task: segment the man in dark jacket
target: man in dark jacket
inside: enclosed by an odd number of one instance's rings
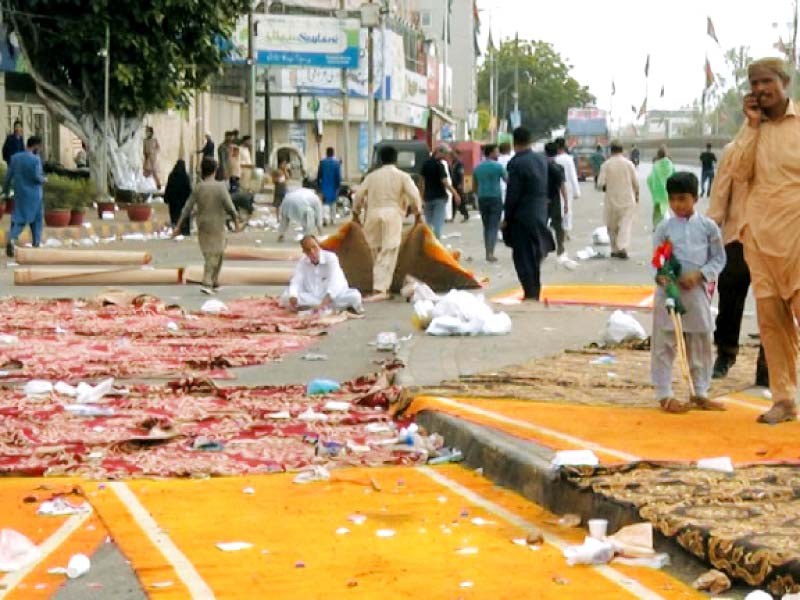
[[[551,233],[547,226],[548,212],[547,182],[548,164],[544,156],[534,153],[530,148],[531,134],[525,127],[514,129],[513,136],[515,155],[508,165],[508,183],[505,207],[505,220],[503,224],[503,234],[505,243],[512,248],[512,259],[526,300],[539,300],[541,288],[540,273],[541,263],[549,252],[555,251],[555,244]]]
[[[2,156],[4,161],[9,164],[13,155],[25,151],[25,143],[23,137],[23,127],[21,121],[18,120],[14,122],[13,129],[13,133],[9,134],[8,135],[2,147]]]
[[[457,203],[453,197],[453,213],[458,210],[462,216],[462,222],[467,222],[469,219],[469,212],[466,203],[466,196],[464,191],[465,175],[465,169],[456,152],[451,152],[451,176],[453,187],[458,191],[461,201]]]

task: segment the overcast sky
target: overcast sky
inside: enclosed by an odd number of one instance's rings
[[[748,45],[754,57],[779,54],[773,45],[782,33],[784,40],[790,38],[793,0],[636,0],[478,0],[482,25],[481,37],[484,48],[490,25],[496,45],[501,38],[512,38],[518,29],[520,38],[548,41],[573,67],[573,76],[594,94],[600,108],[612,108],[614,117],[628,123],[631,119],[631,105],[640,106],[645,95],[644,67],[647,55],[651,54],[648,109],[677,109],[699,97],[704,85],[704,60],[707,53],[714,72],[725,72],[722,51],[735,46]],[[720,47],[706,34],[707,17],[711,16]],[[612,107],[611,88],[612,78],[617,86]],[[665,89],[665,98],[659,98],[662,84]]]

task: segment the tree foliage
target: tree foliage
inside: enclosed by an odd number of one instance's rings
[[[589,91],[570,75],[570,67],[549,43],[538,41],[510,41],[505,42],[487,58],[478,75],[478,85],[479,103],[488,107],[489,97],[490,67],[494,59],[497,64],[499,99],[498,106],[501,118],[507,117],[513,109],[513,101],[515,69],[518,62],[519,74],[519,102],[523,125],[531,130],[535,137],[547,135],[554,129],[565,125],[568,108],[593,102],[594,98]]]

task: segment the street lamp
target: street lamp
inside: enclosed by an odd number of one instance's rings
[[[101,189],[107,198],[109,194],[108,181],[108,135],[109,113],[109,90],[110,68],[110,26],[106,23],[105,34],[105,48],[99,51],[97,55],[104,59],[104,115],[101,172],[103,178]]]

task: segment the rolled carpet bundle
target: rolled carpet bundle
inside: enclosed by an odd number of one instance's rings
[[[409,275],[427,284],[436,292],[446,292],[452,289],[473,289],[481,287],[471,271],[464,269],[453,256],[435,237],[429,227],[421,223],[411,228],[404,236],[401,246],[391,288],[393,292],[399,292],[403,285],[406,276]]]
[[[218,283],[223,286],[228,285],[288,285],[294,272],[294,268],[290,267],[232,267],[223,265],[220,272]],[[184,272],[184,282],[189,283],[201,283],[203,276],[203,265],[194,265],[186,268]]]
[[[224,259],[229,260],[252,260],[275,261],[296,261],[301,258],[302,252],[298,245],[290,248],[262,247],[236,246],[226,246],[224,253]]]
[[[26,267],[14,269],[14,285],[147,285],[178,284],[182,282],[182,268],[164,268],[154,269],[122,268],[112,269],[100,267]]]
[[[17,247],[15,253],[15,259],[18,264],[43,265],[61,265],[66,264],[73,265],[138,265],[149,264],[152,260],[151,253],[140,251],[88,250]]]
[[[338,232],[328,237],[320,243],[321,247],[336,254],[350,286],[355,288],[364,293],[370,293],[373,289],[373,270],[374,260],[362,227],[359,223],[351,221],[343,225]]]

